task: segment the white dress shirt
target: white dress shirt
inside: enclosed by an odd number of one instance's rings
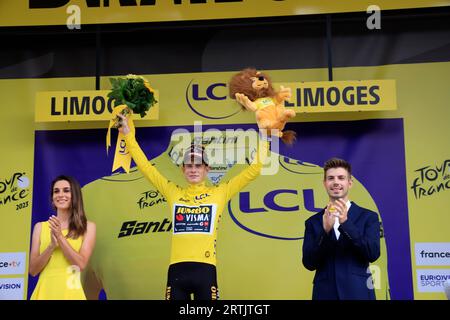
[[[337,217],[335,217],[335,222],[333,227],[335,232],[336,238],[339,239],[340,235],[340,231],[338,229],[339,225],[340,227],[339,218]],[[350,200],[348,200],[346,204],[347,208],[348,211],[347,210],[347,214],[348,212],[350,208],[351,204]]]

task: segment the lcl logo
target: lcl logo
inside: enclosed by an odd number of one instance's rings
[[[274,189],[261,194],[254,194],[252,198],[249,191],[239,193],[237,205],[231,204],[237,200],[232,200],[228,202],[228,211],[233,222],[238,226],[244,230],[255,235],[267,238],[281,240],[299,240],[303,239],[303,230],[300,229],[294,233],[290,232],[288,227],[275,229],[273,232],[268,229],[261,228],[259,223],[256,224],[247,218],[243,219],[243,215],[252,216],[259,214],[258,219],[276,215],[280,217],[280,220],[270,218],[271,223],[286,224],[286,221],[294,221],[287,219],[287,213],[292,213],[301,220],[305,219],[312,213],[320,212],[321,208],[316,207],[315,194],[315,189]],[[288,199],[294,199],[296,203],[303,203],[303,209],[298,205],[287,205],[293,202]]]
[[[228,101],[227,96],[228,92],[226,83],[214,83],[207,85],[203,85],[198,83],[194,83],[194,79],[189,82],[189,83],[186,89],[186,101],[190,109],[199,116],[209,119],[223,119],[228,118],[240,112],[241,108],[233,100],[228,103],[222,103]]]
[[[224,100],[228,97],[221,95],[216,95],[218,94],[214,90],[219,87],[223,87],[225,88],[227,87],[225,83],[215,83],[210,85],[206,87],[205,94],[207,96],[201,96],[201,94],[199,91],[199,84],[192,84],[192,98],[197,101],[208,100],[208,99],[215,100]]]

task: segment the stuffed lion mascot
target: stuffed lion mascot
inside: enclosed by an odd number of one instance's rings
[[[296,138],[296,133],[293,131],[283,131],[287,121],[295,116],[295,112],[284,107],[284,101],[290,100],[291,94],[291,89],[281,86],[279,91],[274,90],[271,80],[267,75],[252,68],[246,68],[233,76],[229,83],[229,89],[230,97],[240,103],[243,109],[255,112],[256,118],[259,128],[268,130],[268,135],[277,135],[285,144],[292,145]]]

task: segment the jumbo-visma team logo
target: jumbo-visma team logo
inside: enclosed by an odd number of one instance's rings
[[[216,205],[212,204],[207,204],[196,206],[190,206],[178,204],[174,204],[174,220],[173,218],[174,229],[173,230],[174,234],[187,233],[205,233],[209,234],[213,232],[214,228],[214,221],[216,214]]]
[[[227,84],[219,82],[214,83],[205,81],[199,81],[192,79],[189,83],[186,89],[186,101],[190,109],[197,115],[207,119],[223,119],[231,117],[241,111],[241,108],[237,102],[228,98],[228,91]]]

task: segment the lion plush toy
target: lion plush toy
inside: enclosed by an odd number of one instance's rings
[[[282,86],[278,92],[274,90],[270,78],[266,75],[252,68],[246,68],[232,77],[229,83],[229,89],[230,97],[237,100],[242,106],[244,110],[255,112],[257,121],[259,128],[268,130],[268,135],[277,135],[285,143],[290,145],[296,140],[296,133],[293,131],[282,131],[287,121],[291,118],[295,116],[295,111],[284,108],[284,101],[289,100],[291,96],[291,90]]]

